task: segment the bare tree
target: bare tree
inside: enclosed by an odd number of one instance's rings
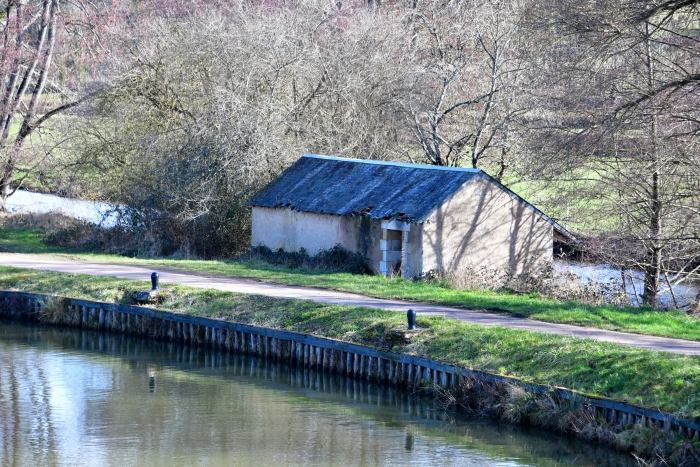
[[[637,255],[610,257],[622,267],[635,266],[644,272],[643,302],[657,307],[659,291],[686,279],[698,270],[700,250],[698,223],[699,207],[697,189],[700,178],[696,148],[699,117],[694,89],[700,54],[697,41],[689,32],[697,20],[696,4],[685,2],[644,2],[633,0],[619,0],[612,2],[561,2],[541,5],[541,17],[549,18],[556,44],[549,57],[556,59],[541,67],[550,72],[549,88],[543,94],[540,113],[542,130],[537,165],[540,173],[549,172],[550,179],[557,178],[567,186],[566,198],[574,201],[588,218],[587,228],[636,246]]]
[[[405,137],[400,131],[401,115],[395,108],[393,96],[401,82],[399,64],[386,58],[400,55],[401,28],[387,26],[395,17],[373,14],[363,7],[348,9],[312,1],[293,5],[277,5],[269,9],[249,9],[239,5],[223,11],[201,13],[186,19],[157,21],[141,32],[148,40],[132,41],[117,66],[115,85],[95,102],[80,129],[80,165],[87,181],[100,172],[97,196],[130,206],[158,225],[154,229],[181,244],[189,243],[199,255],[224,255],[249,247],[249,211],[244,205],[249,196],[307,151],[364,158],[398,159],[406,155]]]
[[[407,160],[410,144],[403,127],[403,117],[395,97],[406,90],[402,71],[408,67],[404,32],[400,22],[401,9],[384,9],[374,13],[365,9],[349,10],[336,10],[327,15],[322,24],[314,30],[303,72],[304,76],[295,77],[294,90],[305,88],[304,97],[297,98],[294,111],[286,119],[295,135],[305,140],[303,144],[311,152],[369,159]]]
[[[526,110],[520,97],[525,77],[524,69],[523,34],[519,26],[520,2],[487,1],[450,2],[432,1],[419,4],[415,10],[407,13],[412,32],[413,66],[406,77],[410,82],[410,91],[405,97],[405,106],[415,139],[419,143],[426,160],[435,165],[460,166],[467,164],[475,168],[488,164],[500,180],[509,164],[516,141],[513,135],[517,120]]]
[[[2,37],[2,48],[0,52],[0,83],[2,87],[2,99],[0,103],[0,211],[5,209],[7,200],[40,165],[43,160],[24,157],[23,150],[29,137],[49,119],[79,104],[88,96],[76,97],[75,93],[50,78],[56,74],[55,55],[57,48],[64,44],[58,38],[67,31],[84,32],[89,26],[96,8],[95,4],[64,4],[56,0],[34,0],[28,1],[6,0],[0,3],[0,33]],[[47,86],[52,90],[48,97],[45,93]],[[88,20],[81,24],[80,18]]]

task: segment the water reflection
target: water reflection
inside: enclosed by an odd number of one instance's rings
[[[406,392],[295,367],[225,353],[92,332],[65,331],[0,323],[0,465],[25,466],[103,465],[107,466],[164,465],[170,466],[303,465],[453,465],[632,466],[627,457],[596,446],[479,420],[459,419],[435,408],[429,401]]]
[[[22,190],[18,190],[15,194],[8,199],[7,210],[12,213],[59,213],[95,224],[99,224],[105,227],[112,227],[118,223],[118,217],[115,211],[115,206],[105,203],[80,200],[60,197],[55,195],[29,192]]]
[[[612,294],[624,289],[628,303],[634,306],[640,306],[644,285],[644,274],[637,270],[625,270],[622,275],[620,270],[606,264],[587,264],[554,260],[554,274],[572,274],[578,277],[581,282],[599,290],[603,290],[608,298],[612,298]],[[700,282],[692,279],[686,279],[682,283],[674,285],[672,294],[662,273],[660,280],[661,284],[658,297],[660,307],[671,309],[688,307],[693,302],[700,291]],[[671,284],[675,283],[676,277],[668,277]]]

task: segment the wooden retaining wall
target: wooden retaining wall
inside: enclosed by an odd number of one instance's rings
[[[516,384],[531,392],[541,394],[548,394],[592,408],[596,416],[613,424],[651,426],[676,431],[700,442],[700,423],[684,419],[656,410],[607,399],[591,397],[563,388],[530,384],[516,379],[469,369],[415,356],[393,353],[351,343],[290,331],[274,329],[168,312],[149,308],[20,292],[0,291],[0,316],[35,321],[41,316],[43,304],[62,299],[66,312],[58,316],[47,314],[45,321],[53,321],[57,324],[151,338],[248,354],[299,365],[319,371],[341,374],[358,379],[409,387],[427,387],[436,386],[447,389],[454,386],[460,378],[473,378],[478,381],[500,384]]]

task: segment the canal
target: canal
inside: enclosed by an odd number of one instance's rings
[[[322,466],[431,466],[435,465],[506,466],[633,466],[631,457],[596,445],[537,431],[458,416],[436,409],[430,401],[402,391],[248,357],[117,335],[0,322],[0,465],[5,466],[259,466],[287,465]]]

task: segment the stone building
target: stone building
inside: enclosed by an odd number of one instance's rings
[[[484,267],[518,274],[533,266],[552,262],[553,240],[576,241],[571,234],[536,208],[480,170],[329,157],[306,154],[267,186],[252,197],[248,203],[252,208],[252,246],[264,245],[274,250],[297,251],[303,248],[311,255],[337,245],[365,256],[374,270],[384,274],[400,274],[407,278],[421,275],[433,270],[452,270]]]

